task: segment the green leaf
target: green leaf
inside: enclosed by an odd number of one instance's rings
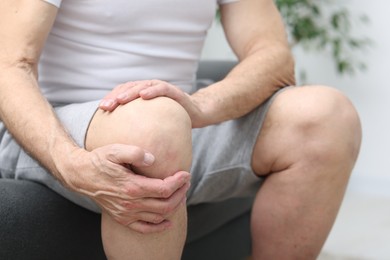
[[[346,74],[350,74],[357,70],[362,70],[365,64],[358,59],[359,54],[373,43],[366,37],[355,36],[356,30],[352,27],[354,19],[347,7],[339,6],[338,1],[330,0],[274,0],[281,13],[291,37],[291,44],[302,46],[306,50],[327,51],[330,55],[335,63],[335,68],[341,75]],[[365,14],[356,15],[360,23],[368,24],[369,19]]]

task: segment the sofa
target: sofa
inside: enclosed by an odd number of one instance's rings
[[[84,209],[65,199],[41,184],[24,180],[0,179],[0,259],[7,260],[71,260],[95,260],[106,259],[103,251],[100,233],[100,215]],[[237,260],[244,259],[250,255],[251,243],[249,226],[252,198],[240,198],[216,203],[201,204],[189,207],[188,235],[182,258],[184,260]],[[199,67],[197,75],[199,84],[207,85],[211,81],[222,79],[232,67],[235,62],[221,61],[202,61]],[[232,207],[236,216],[227,218],[226,210],[231,212]]]

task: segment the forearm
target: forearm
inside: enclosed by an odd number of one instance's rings
[[[21,65],[1,66],[2,75],[0,78],[0,117],[10,132],[18,142],[32,157],[36,159],[54,175],[58,179],[64,182],[65,176],[62,176],[58,168],[57,162],[64,161],[64,154],[70,154],[71,149],[78,149],[72,140],[67,134],[56,117],[51,106],[42,95],[39,90],[35,75],[29,65],[19,64]]]
[[[67,156],[63,156],[71,150],[77,148],[68,136],[57,119],[50,104],[46,100],[41,93],[37,82],[38,72],[37,68],[41,51],[57,14],[57,7],[44,1],[29,1],[16,0],[1,2],[0,7],[0,102],[0,118],[17,141],[30,155],[36,159],[59,179],[64,180],[58,169],[58,163],[63,164],[70,161]]]
[[[294,73],[294,62],[291,54],[288,48],[284,45],[275,45],[267,48],[259,48],[250,52],[223,80],[215,83],[194,93],[192,97],[195,103],[197,103],[202,112],[204,121],[198,126],[200,127],[240,117],[249,112],[262,103],[281,87],[295,84]]]
[[[221,20],[227,41],[238,58],[240,62],[228,75],[225,79],[195,93],[192,98],[199,108],[201,116],[199,126],[204,126],[240,117],[249,112],[262,103],[281,87],[294,84],[294,63],[289,47],[283,22],[273,0],[246,0],[220,5],[221,15]]]

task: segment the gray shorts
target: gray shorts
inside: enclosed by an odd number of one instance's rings
[[[188,194],[188,205],[193,205],[201,203],[222,201],[232,198],[238,198],[253,197],[261,184],[262,180],[254,174],[251,168],[251,155],[257,137],[264,120],[267,110],[276,94],[255,110],[240,119],[228,121],[220,124],[193,130],[193,162],[191,170],[192,178],[192,184]],[[72,192],[63,187],[58,181],[27,154],[20,147],[5,128],[0,121],[0,178],[25,179],[41,183],[63,196],[77,204],[92,211],[99,212],[99,208],[93,201],[86,197]],[[80,146],[84,146],[88,125],[98,106],[98,101],[86,102],[88,103],[73,104],[55,107],[56,113],[69,133]]]

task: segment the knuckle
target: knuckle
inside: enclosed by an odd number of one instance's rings
[[[142,193],[142,189],[137,185],[132,184],[130,185],[126,185],[124,188],[124,193],[133,198],[136,197],[140,197],[140,196]]]
[[[105,155],[108,160],[112,161],[116,161],[120,153],[121,147],[119,144],[113,144],[108,147],[109,148],[105,151]]]
[[[140,148],[135,146],[133,146],[131,150],[130,148],[128,152],[129,154],[129,158],[132,158],[134,162],[135,161],[138,160],[142,160],[144,156],[145,152]]]
[[[135,82],[129,81],[125,83],[124,86],[132,88],[130,87],[133,87],[135,84]]]
[[[125,85],[126,84],[118,84],[114,89],[114,91],[119,91],[123,89]]]
[[[129,221],[125,218],[119,214],[115,214],[113,215],[112,215],[115,221],[116,221],[120,224],[125,226],[129,224],[128,223]]]
[[[167,92],[169,89],[170,91],[170,85],[166,83],[162,83],[162,89]]]
[[[161,209],[161,213],[164,215],[168,215],[173,209],[173,208],[170,204],[166,204],[162,206]]]
[[[105,166],[103,162],[104,160],[99,150],[96,150],[91,153],[91,161],[95,169],[101,169],[106,168],[103,166]]]
[[[163,186],[160,186],[158,193],[160,197],[166,199],[170,197],[171,195],[171,191]]]
[[[131,201],[123,201],[119,204],[127,210],[133,211],[134,210],[138,208],[138,207],[137,203],[135,203]]]
[[[111,215],[115,221],[116,221],[120,224],[124,226],[130,226],[133,222],[134,224],[135,219],[132,217],[128,216],[128,214],[120,213],[114,213],[116,214],[111,214]]]
[[[128,220],[127,222],[124,218],[118,218],[117,221],[118,223],[124,226],[126,226],[128,224]]]
[[[151,222],[157,224],[158,224],[164,221],[165,220],[162,216],[156,215],[152,220]]]

